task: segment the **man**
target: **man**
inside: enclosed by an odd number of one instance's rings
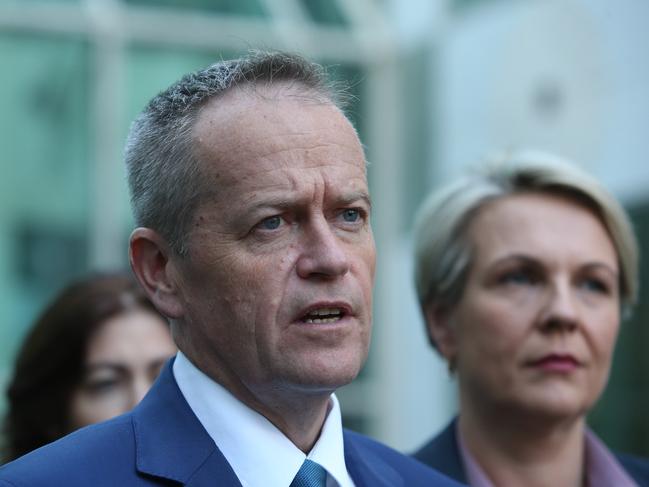
[[[218,64],[187,76],[152,100],[134,124],[127,143],[126,160],[137,227],[130,239],[130,258],[134,273],[158,309],[169,317],[179,354],[166,369],[150,393],[133,412],[112,421],[80,431],[27,457],[0,471],[0,485],[132,486],[169,484],[227,486],[373,486],[454,485],[434,471],[367,438],[342,430],[338,403],[332,392],[356,377],[368,352],[371,322],[371,293],[376,253],[369,221],[370,207],[363,150],[353,127],[335,104],[320,68],[296,57],[280,54],[261,54]]]

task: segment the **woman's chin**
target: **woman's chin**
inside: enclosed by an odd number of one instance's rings
[[[595,399],[590,398],[581,390],[569,387],[556,387],[549,390],[538,390],[530,391],[517,401],[519,410],[521,414],[529,416],[537,421],[542,420],[554,422],[562,422],[576,420],[584,417],[594,402]]]

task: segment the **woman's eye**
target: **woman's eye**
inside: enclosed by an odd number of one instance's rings
[[[258,227],[264,230],[274,230],[280,227],[282,223],[282,218],[279,216],[273,216],[264,219],[259,223]]]
[[[101,380],[90,381],[84,384],[83,387],[85,390],[92,394],[98,394],[107,393],[118,385],[118,381],[111,379],[107,379]]]
[[[508,272],[502,275],[499,281],[504,284],[509,284],[522,285],[535,284],[538,280],[531,272],[523,270],[517,270]]]
[[[580,284],[581,288],[589,291],[603,294],[607,294],[609,291],[609,286],[605,283],[598,279],[590,278],[588,279],[584,279]]]
[[[346,222],[351,223],[357,222],[361,217],[360,211],[358,209],[350,208],[349,209],[345,209],[342,213],[343,220]]]

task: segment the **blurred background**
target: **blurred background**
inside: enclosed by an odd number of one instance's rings
[[[92,270],[127,267],[127,240],[132,227],[121,151],[129,123],[151,97],[187,72],[258,47],[295,51],[329,66],[332,76],[350,81],[356,100],[348,110],[367,148],[374,208],[373,222],[379,255],[375,302],[375,332],[369,361],[358,381],[339,392],[347,425],[404,450],[413,450],[445,424],[455,410],[453,384],[439,358],[428,348],[411,281],[410,230],[414,211],[428,191],[496,149],[530,147],[553,151],[574,159],[602,180],[625,204],[632,216],[646,255],[649,251],[649,3],[644,0],[185,0],[0,0],[0,388],[4,391],[16,348],[41,307],[70,279]],[[609,387],[590,419],[593,427],[611,447],[649,456],[649,263],[643,258],[641,302],[633,317],[623,324]]]

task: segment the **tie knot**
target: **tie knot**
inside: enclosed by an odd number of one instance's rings
[[[308,459],[303,463],[289,487],[326,487],[326,478],[327,472],[322,466]]]

